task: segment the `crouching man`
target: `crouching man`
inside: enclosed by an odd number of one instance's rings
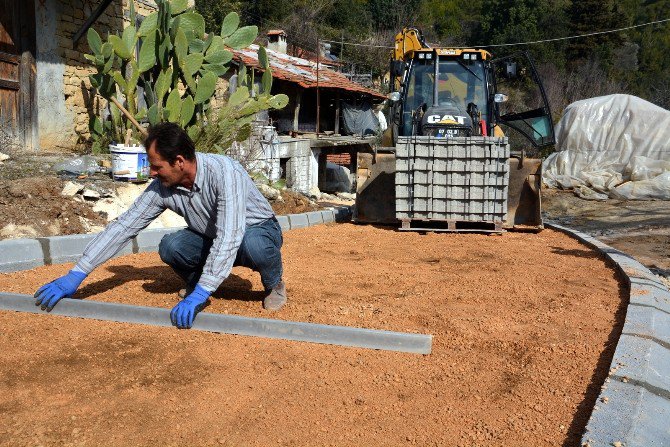
[[[267,295],[263,302],[264,309],[278,311],[287,301],[285,286],[282,280],[281,248],[283,241],[280,227],[269,204],[256,187],[248,174],[239,163],[225,156],[195,152],[194,144],[184,130],[172,123],[161,123],[151,128],[144,143],[150,164],[150,175],[155,178],[125,213],[112,222],[87,245],[81,258],[68,274],[40,288],[35,294],[36,304],[49,312],[61,298],[72,296],[90,272],[109,259],[165,210],[169,209],[184,217],[188,228],[164,236],[159,245],[159,256],[185,281],[185,288],[179,292],[181,300],[171,311],[172,323],[180,328],[190,328],[197,313],[207,305],[210,296],[230,273],[233,266],[244,266],[259,272]]]

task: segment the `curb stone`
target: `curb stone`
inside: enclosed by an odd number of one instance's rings
[[[0,272],[8,272],[32,269],[39,266],[77,261],[87,244],[94,238],[97,234],[78,234],[72,235],[0,240]],[[338,207],[331,209],[306,213],[276,216],[283,232],[324,223],[339,222],[346,222],[351,215],[350,207]],[[186,227],[169,227],[143,230],[114,257],[135,253],[156,251],[163,236],[182,229]]]
[[[430,354],[432,349],[432,335],[310,323],[275,319],[257,318],[202,312],[195,321],[192,329],[212,332],[251,336],[343,346],[393,351],[417,354]],[[55,315],[168,327],[172,327],[170,309],[64,298],[51,313]],[[34,305],[34,298],[29,295],[4,293],[0,291],[0,310],[18,311],[45,315],[44,311]]]
[[[0,272],[8,272],[32,269],[45,264],[43,250],[39,241],[34,239],[11,239],[4,241],[0,241]]]
[[[587,234],[549,222],[546,227],[561,231],[596,249],[612,262],[625,278],[630,288],[629,303],[623,328],[610,367],[610,373],[601,390],[582,438],[582,444],[594,447],[620,445],[628,447],[670,446],[670,362],[670,293],[661,280],[634,258],[607,245]]]
[[[287,216],[289,220],[291,230],[292,229],[298,229],[305,228],[309,226],[309,221],[306,214],[289,214]]]
[[[418,354],[430,354],[432,347],[432,335],[409,333],[279,320],[201,313],[192,329],[224,333],[365,348],[395,351]],[[96,235],[84,235],[58,236],[33,239],[20,239],[0,241],[0,271],[14,271],[42,265],[76,260],[86,246]],[[71,299],[66,298],[52,313],[57,315],[163,326],[171,326],[168,309]],[[162,237],[185,227],[143,230],[119,254],[123,254],[156,251]],[[34,304],[34,299],[28,295],[0,292],[0,309],[43,314]],[[324,219],[321,211],[309,213],[276,217],[283,231],[293,228],[301,228],[323,223]],[[334,211],[328,215],[334,220]]]

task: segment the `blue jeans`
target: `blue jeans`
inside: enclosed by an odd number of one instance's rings
[[[276,219],[272,218],[260,223],[247,227],[234,262],[234,266],[244,266],[260,273],[263,286],[267,292],[275,287],[281,281],[283,270],[280,250],[283,242],[281,228]],[[213,242],[210,238],[188,229],[184,229],[164,236],[159,245],[159,254],[163,262],[171,266],[176,273],[185,281],[187,288],[193,288],[198,282]]]

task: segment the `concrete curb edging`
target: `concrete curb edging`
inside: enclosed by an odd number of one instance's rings
[[[599,251],[614,264],[626,279],[630,288],[630,297],[623,329],[614,354],[609,374],[598,398],[582,438],[582,444],[592,447],[620,445],[628,447],[637,446],[670,446],[670,292],[656,276],[632,257],[609,246],[588,235],[557,224],[547,223],[547,227],[564,232]]]
[[[76,261],[86,246],[96,235],[92,234],[78,234],[74,235],[43,237],[32,239],[12,239],[0,241],[0,272],[6,272],[26,270],[45,265],[57,264]],[[337,208],[285,216],[276,216],[283,232],[295,229],[304,228],[322,223],[347,222],[351,217],[351,208],[345,206]],[[149,251],[156,251],[162,237],[167,234],[183,229],[184,227],[145,229],[115,256],[119,256]]]
[[[192,328],[197,330],[238,335],[255,336],[278,339],[393,351],[421,354],[430,354],[432,345],[432,335],[406,333],[350,327],[237,316],[202,312],[197,317]],[[65,298],[50,312],[55,315],[168,327],[172,327],[169,309]],[[34,298],[29,295],[4,293],[0,292],[0,310],[5,310],[44,314],[42,310],[34,304]]]
[[[406,333],[350,327],[215,314],[202,312],[196,320],[192,329],[221,333],[255,336],[270,338],[422,354],[430,354],[432,347],[432,335]],[[0,272],[5,272],[29,269],[39,266],[76,261],[88,243],[94,238],[95,234],[86,234],[0,241]],[[172,326],[170,320],[170,310],[166,309],[71,299],[63,299],[51,313],[58,315],[111,321],[136,323],[160,326]],[[327,223],[348,221],[351,215],[349,206],[335,209],[276,217],[283,231]],[[163,236],[184,227],[143,230],[115,256],[156,250]],[[43,314],[42,310],[34,305],[34,299],[29,295],[0,292],[0,309]]]

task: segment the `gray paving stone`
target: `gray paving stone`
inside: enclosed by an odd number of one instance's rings
[[[289,231],[291,228],[289,220],[287,216],[283,215],[279,216],[276,216],[278,222],[283,232]]]
[[[85,234],[81,235],[55,236],[42,238],[38,238],[43,248],[45,256],[45,263],[58,264],[77,261],[81,256],[86,246],[97,234]],[[120,256],[132,253],[132,244],[129,242],[116,256]]]
[[[323,210],[322,212],[321,210],[322,218],[324,223],[331,223],[335,222],[335,215],[333,211],[334,210]]]
[[[165,228],[149,229],[141,231],[133,241],[133,253],[148,252],[154,252],[158,250],[159,243],[164,236],[180,230],[186,227],[181,227],[177,228]]]
[[[307,218],[310,226],[319,224],[323,223],[323,217],[320,211],[313,211],[315,212],[310,212],[306,213]]]
[[[625,383],[615,379],[605,383],[606,388],[596,402],[583,436],[581,445],[588,445],[592,447],[611,447],[616,442],[621,442],[633,431],[637,423],[636,414],[642,400],[645,396],[645,390],[630,383]],[[602,400],[607,397],[607,404]]]
[[[288,217],[290,224],[290,228],[293,229],[305,228],[309,226],[309,222],[307,216],[304,214],[289,214]]]
[[[44,265],[44,258],[41,244],[35,239],[13,239],[9,240],[0,241],[0,272],[9,272],[30,269],[39,266]]]
[[[666,446],[670,445],[670,406],[667,399],[651,392],[645,391],[643,397],[640,402],[639,411],[636,416],[637,420],[633,432],[629,434],[628,439],[624,445],[627,447],[637,447]]]

